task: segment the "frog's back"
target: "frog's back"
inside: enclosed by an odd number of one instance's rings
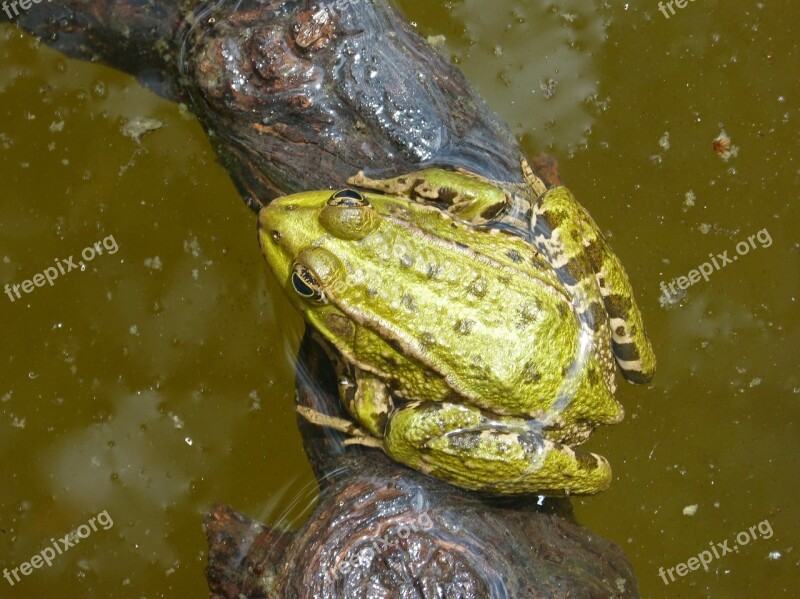
[[[376,207],[386,215],[380,227],[358,242],[357,251],[350,251],[335,238],[324,239],[322,246],[340,257],[346,255],[346,273],[328,298],[357,323],[386,341],[388,350],[410,358],[382,375],[394,379],[397,390],[409,398],[442,400],[453,394],[496,413],[542,418],[571,409],[573,396],[587,393],[587,380],[598,367],[586,344],[566,292],[528,244],[509,236],[478,231],[440,212],[420,207],[387,203]],[[429,377],[440,377],[446,384],[419,385],[421,371]],[[617,403],[611,399],[603,419],[616,420]],[[359,351],[375,354],[376,345],[365,343],[353,350],[359,362]],[[401,211],[414,210],[413,219]],[[376,363],[374,354],[363,362]]]

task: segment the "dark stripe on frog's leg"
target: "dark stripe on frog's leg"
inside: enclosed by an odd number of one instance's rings
[[[489,415],[476,408],[457,403],[418,402],[410,403],[392,414],[384,442],[386,451],[392,458],[413,468],[461,487],[494,494],[510,495],[535,493],[554,496],[596,493],[608,488],[611,478],[611,468],[603,457],[592,454],[580,454],[571,448],[543,437],[541,423]]]
[[[442,169],[425,169],[388,179],[373,179],[367,176],[361,171],[348,179],[348,183],[362,188],[412,200],[424,204],[436,206],[475,224],[483,224],[501,213],[511,202],[510,192],[495,185],[489,180],[476,174],[465,171],[446,171]]]
[[[630,382],[640,384],[648,382],[654,377],[656,361],[653,350],[645,331],[641,313],[633,297],[633,292],[628,278],[620,262],[609,249],[601,259],[601,266],[597,272],[598,283],[609,317],[613,346],[627,349],[614,352],[623,375]]]
[[[584,251],[583,240],[580,230],[575,227],[575,215],[570,210],[571,206],[562,202],[549,202],[553,190],[549,190],[539,198],[531,216],[531,243],[543,254],[573,298],[573,304],[576,314],[583,326],[587,328],[592,338],[592,349],[605,375],[605,383],[613,393],[616,387],[614,361],[610,344],[610,334],[607,315],[592,265]]]
[[[628,361],[615,353],[615,357],[624,377],[631,382],[646,382],[652,378],[655,368],[655,357],[644,330],[641,314],[633,299],[633,292],[625,271],[592,218],[565,187],[550,189],[540,200],[534,215],[543,217],[546,222],[538,227],[545,229],[552,222],[563,228],[569,226],[573,231],[564,234],[566,243],[573,252],[581,245],[595,276],[608,315],[612,341],[618,346],[633,344],[636,353],[634,359]]]

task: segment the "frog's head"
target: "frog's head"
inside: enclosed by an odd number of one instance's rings
[[[310,308],[327,302],[326,291],[332,290],[343,274],[343,267],[338,257],[323,247],[325,239],[356,241],[363,238],[379,225],[380,218],[364,194],[352,189],[346,189],[339,191],[309,191],[283,197],[275,200],[261,210],[259,214],[259,238],[263,254],[278,280],[287,284],[286,291],[301,311],[307,315]]]

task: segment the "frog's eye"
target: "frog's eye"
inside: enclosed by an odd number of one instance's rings
[[[327,202],[327,206],[362,207],[368,207],[369,203],[360,192],[349,188],[338,191],[331,196]]]
[[[323,291],[315,275],[307,268],[301,264],[295,263],[292,270],[291,281],[295,292],[302,297],[316,303],[326,303],[327,301]]]

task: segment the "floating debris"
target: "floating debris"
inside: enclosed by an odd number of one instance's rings
[[[720,134],[713,140],[712,145],[714,150],[726,163],[729,159],[738,155],[738,147],[733,145],[732,145],[730,137],[726,133],[724,129],[721,129]]]
[[[131,138],[139,144],[141,137],[164,126],[163,122],[157,119],[142,117],[136,117],[125,124],[122,129],[123,136],[124,135]]]

